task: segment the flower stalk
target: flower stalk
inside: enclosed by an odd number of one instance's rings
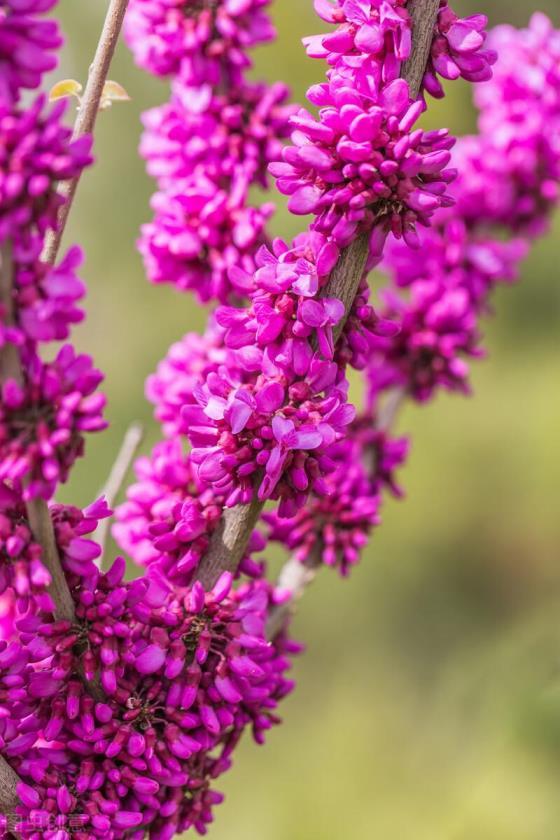
[[[199,567],[197,578],[206,586],[212,586],[222,571],[235,571],[244,554],[251,534],[265,503],[258,500],[255,486],[254,497],[250,504],[236,506],[224,511],[222,520]],[[368,235],[361,234],[342,253],[320,296],[339,299],[344,305],[344,316],[335,327],[333,340],[338,341],[350,312],[365,271],[369,246]],[[434,22],[440,5],[439,0],[412,0],[409,6],[414,22],[412,54],[403,71],[403,78],[410,84],[410,97],[414,99],[419,95],[421,82],[425,72],[431,48]]]

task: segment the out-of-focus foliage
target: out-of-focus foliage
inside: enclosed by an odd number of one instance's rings
[[[247,743],[225,783],[228,802],[217,811],[216,840],[553,840],[560,835],[560,538],[560,391],[560,297],[556,227],[527,261],[521,286],[501,291],[495,302],[497,319],[487,323],[490,357],[476,368],[474,400],[442,397],[431,407],[406,411],[399,428],[413,432],[413,455],[403,478],[409,494],[405,503],[391,503],[360,568],[346,584],[326,572],[304,602],[295,628],[309,649],[296,668],[299,689],[284,707],[285,725],[274,732],[264,750]],[[191,298],[146,284],[134,242],[139,224],[149,216],[148,202],[152,187],[137,156],[140,111],[166,98],[166,87],[136,70],[123,46],[110,73],[133,99],[99,116],[96,150],[99,164],[84,179],[67,240],[79,240],[87,250],[86,278],[89,285],[89,321],[79,334],[80,347],[92,353],[106,373],[111,431],[94,439],[62,500],[86,503],[99,491],[130,419],[148,423],[148,445],[157,431],[143,397],[143,381],[172,341],[188,329],[202,329],[205,313]],[[257,53],[258,72],[272,79],[280,75],[292,84],[297,99],[320,72],[320,64],[306,59],[298,40],[317,29],[310,0],[279,0],[276,15],[281,42]],[[64,63],[51,82],[67,78],[85,80],[106,3],[61,0],[60,9],[68,40]],[[506,20],[521,25],[537,7],[547,11],[560,26],[560,0],[520,3],[497,0],[466,2],[456,4],[464,14],[486,11],[494,23]],[[432,107],[429,124],[446,125],[458,133],[472,131],[474,115],[467,85],[454,85],[449,99]],[[293,235],[300,222],[279,212],[275,231]]]

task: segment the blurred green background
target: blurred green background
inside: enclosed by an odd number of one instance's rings
[[[285,725],[272,733],[265,749],[244,743],[232,773],[221,783],[228,800],[219,810],[212,836],[218,840],[555,840],[560,837],[560,465],[558,438],[560,427],[560,299],[555,227],[546,241],[539,242],[526,264],[519,287],[502,290],[495,299],[496,319],[485,324],[490,357],[474,369],[475,399],[441,397],[427,408],[405,411],[399,430],[413,433],[412,458],[402,478],[409,498],[386,506],[383,524],[349,583],[325,572],[304,601],[296,623],[297,636],[307,644],[307,654],[295,666],[298,690],[283,708]],[[152,186],[137,155],[140,111],[167,98],[167,87],[137,70],[122,45],[110,75],[124,85],[134,101],[99,116],[96,148],[98,164],[83,182],[66,241],[79,241],[87,251],[88,323],[76,333],[78,342],[106,372],[111,430],[88,443],[88,454],[61,495],[64,501],[89,502],[103,484],[129,421],[140,418],[148,425],[150,444],[158,433],[143,395],[143,383],[171,342],[187,330],[203,328],[204,312],[190,297],[147,285],[135,244],[139,224],[148,219]],[[302,102],[306,85],[318,79],[322,66],[306,59],[299,38],[318,30],[310,0],[281,0],[274,11],[280,34],[278,45],[257,52],[257,73],[272,80],[280,76],[292,84],[295,98]],[[68,42],[58,77],[85,78],[107,3],[61,0],[60,11]],[[560,25],[560,1],[455,3],[464,14],[487,11],[493,22],[526,23],[530,13],[541,7]],[[474,116],[467,85],[455,85],[447,101],[432,108],[430,122],[461,133],[473,130]],[[274,227],[286,236],[296,232],[297,221],[280,212]]]

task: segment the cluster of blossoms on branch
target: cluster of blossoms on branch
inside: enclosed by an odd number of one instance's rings
[[[153,219],[142,231],[140,246],[150,281],[190,291],[213,306],[205,334],[188,334],[174,344],[145,389],[162,427],[162,440],[136,464],[137,478],[115,516],[114,535],[120,547],[144,571],[130,582],[121,556],[104,572],[95,532],[111,512],[102,498],[83,510],[52,501],[83,448],[84,433],[103,428],[100,374],[68,344],[50,361],[43,361],[44,346],[69,337],[71,326],[81,320],[80,251],[74,248],[54,266],[43,260],[45,238],[58,225],[59,183],[76,178],[90,162],[90,138],[72,139],[60,106],[48,107],[42,97],[23,108],[19,92],[38,86],[61,42],[56,24],[43,17],[56,0],[0,0],[0,385],[0,754],[17,776],[18,832],[32,840],[167,840],[190,827],[204,834],[222,797],[213,788],[247,729],[259,744],[277,720],[277,704],[293,689],[287,673],[298,646],[288,638],[286,604],[295,593],[272,585],[261,553],[269,541],[285,545],[302,569],[328,565],[348,575],[379,519],[383,494],[402,494],[395,473],[406,459],[409,441],[392,437],[391,416],[404,397],[425,402],[440,389],[468,390],[467,358],[481,355],[479,324],[497,282],[514,280],[531,239],[544,231],[560,184],[560,35],[541,14],[522,33],[503,26],[487,37],[484,15],[461,19],[441,0],[419,90],[410,90],[405,67],[414,59],[413,0],[315,0],[316,11],[331,31],[305,40],[309,56],[326,61],[326,80],[307,92],[314,113],[289,104],[285,85],[248,81],[249,49],[275,37],[264,0],[130,0],[125,36],[140,67],[171,80],[171,101],[145,114],[141,151],[157,184]],[[442,79],[478,82],[479,134],[455,143],[446,131],[417,128],[429,96],[443,96]],[[259,509],[270,499],[278,504],[261,516],[264,534],[249,523],[236,567],[221,570],[206,587],[200,579],[227,512]],[[252,198],[276,185],[295,215],[312,217],[308,229],[290,242],[271,238],[266,227],[275,205]],[[39,504],[71,596],[72,612],[61,616],[53,584],[52,550],[35,522]],[[372,307],[366,274],[381,262],[391,283]],[[349,401],[348,368],[363,372],[367,394],[359,412]],[[335,281],[353,252],[354,287],[348,299]],[[7,836],[8,816],[0,819],[0,836]]]

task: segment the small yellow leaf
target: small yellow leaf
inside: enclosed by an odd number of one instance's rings
[[[53,102],[57,100],[72,96],[74,96],[79,99],[83,89],[82,85],[77,81],[73,79],[66,79],[55,84],[51,89],[49,93],[49,101]]]
[[[100,104],[100,110],[106,110],[112,106],[113,102],[123,102],[130,101],[130,97],[124,87],[115,81],[108,80],[104,85],[103,92]]]

